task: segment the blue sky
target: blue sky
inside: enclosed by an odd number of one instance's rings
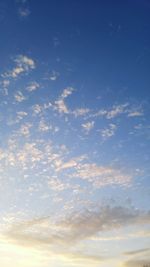
[[[116,1],[54,0],[56,1],[1,0],[0,5],[0,31],[1,35],[0,50],[0,193],[0,265],[7,267],[19,266],[24,267],[58,267],[69,266],[82,267],[86,266],[105,267],[139,267],[150,262],[149,253],[149,226],[150,212],[149,208],[150,136],[150,107],[149,79],[150,41],[150,20],[149,16],[150,4],[148,0]]]

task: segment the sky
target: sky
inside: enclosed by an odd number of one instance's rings
[[[150,263],[150,179],[150,81],[150,0],[144,0],[92,0],[0,0],[0,159],[0,267],[88,267],[141,267]]]

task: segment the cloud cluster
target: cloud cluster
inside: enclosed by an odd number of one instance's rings
[[[93,129],[94,125],[94,121],[90,121],[90,122],[83,123],[82,126],[82,127],[86,133],[87,134]]]
[[[101,130],[100,129],[100,133],[104,141],[105,140],[106,140],[113,136],[115,134],[117,127],[116,125],[111,123],[110,125],[109,123],[109,127]]]
[[[70,112],[68,108],[65,103],[65,99],[70,95],[71,95],[74,90],[72,87],[67,87],[69,88],[64,89],[61,95],[58,100],[55,101],[54,106],[54,110],[56,110],[61,114],[69,114]]]
[[[74,172],[71,176],[73,177],[77,177],[81,179],[85,180],[93,184],[94,187],[99,188],[103,187],[104,186],[117,185],[124,186],[128,186],[130,185],[132,180],[132,176],[129,175],[124,173],[120,170],[116,168],[117,169],[107,166],[100,166],[94,163],[93,164],[85,163],[83,164],[79,164],[75,167],[75,171]]]
[[[35,69],[35,64],[34,60],[24,55],[18,55],[14,60],[15,65],[16,65],[13,69],[9,71],[4,73],[3,76],[3,77],[12,78],[16,78],[20,75],[24,73],[24,74],[29,72],[30,70]]]
[[[94,210],[88,209],[71,213],[73,214],[67,215],[61,219],[55,221],[48,217],[35,218],[35,219],[18,223],[11,226],[5,234],[7,236],[13,241],[27,246],[46,245],[58,245],[67,247],[77,242],[77,243],[84,239],[88,239],[98,234],[107,232],[116,229],[132,225],[143,225],[149,223],[150,215],[150,211],[141,211],[133,208],[129,208],[121,206],[114,206],[108,205],[106,206],[96,207],[92,209]]]

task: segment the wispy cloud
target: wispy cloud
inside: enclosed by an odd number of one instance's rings
[[[108,205],[95,208],[92,210],[84,210],[79,212],[75,212],[58,221],[52,221],[50,217],[46,217],[36,218],[32,220],[19,223],[12,225],[6,234],[9,238],[20,244],[24,244],[27,246],[35,246],[40,244],[44,245],[64,245],[65,243],[66,248],[73,244],[82,240],[90,238],[101,232],[105,232],[124,227],[132,225],[139,225],[148,224],[150,217],[149,212],[143,211],[138,211],[134,208],[129,208],[121,206],[113,206]]]
[[[56,110],[61,114],[66,113],[64,114],[69,114],[70,112],[67,106],[68,105],[66,105],[64,100],[70,95],[73,93],[74,89],[71,87],[67,87],[69,88],[64,89],[62,93],[58,99],[58,100],[55,101],[54,106],[54,110]]]
[[[144,248],[142,249],[134,250],[125,252],[124,254],[127,255],[133,255],[142,254],[146,252],[149,252],[150,250],[150,248]]]
[[[101,137],[102,135],[103,140],[106,140],[110,138],[115,134],[117,127],[115,124],[109,124],[109,127],[101,130],[100,131]]]
[[[24,73],[28,73],[31,70],[35,68],[35,64],[34,60],[24,55],[19,55],[13,60],[16,66],[11,70],[6,72],[2,75],[3,77],[12,78],[16,78],[20,75]]]
[[[136,111],[131,111],[128,113],[128,117],[136,117],[143,116],[143,111],[135,110]]]
[[[83,128],[86,134],[90,134],[88,133],[93,129],[95,122],[93,121],[89,121],[91,122],[87,122],[82,124],[82,128]]]
[[[90,109],[86,108],[79,108],[75,109],[72,113],[75,117],[84,116],[90,112]]]
[[[26,100],[26,98],[21,91],[19,91],[15,93],[14,97],[17,102],[21,102],[25,100]]]
[[[56,81],[58,78],[60,74],[58,74],[60,73],[53,70],[49,77],[50,80],[52,81]]]
[[[33,125],[30,123],[25,123],[24,125],[23,123],[18,131],[18,135],[25,136],[25,137],[29,137],[30,133],[30,130]]]
[[[144,257],[141,259],[132,259],[127,261],[122,265],[125,267],[139,267],[144,266],[142,267],[146,266],[144,267],[148,266],[147,267],[149,266],[150,258],[148,257],[149,258],[145,257]]]
[[[31,82],[26,88],[27,91],[31,92],[37,90],[39,88],[39,84],[38,83],[34,81],[35,82]]]
[[[17,0],[17,4],[18,14],[20,18],[24,19],[28,17],[31,13],[29,6],[28,0]]]
[[[106,167],[97,165],[93,163],[94,164],[90,164],[86,163],[84,164],[77,164],[79,165],[75,168],[75,172],[72,175],[72,177],[77,177],[81,179],[86,180],[91,183],[92,183],[94,187],[99,188],[104,186],[115,185],[125,186],[129,186],[132,180],[132,177],[129,175],[122,172],[121,170],[110,167]]]
[[[18,11],[18,13],[21,18],[25,18],[29,16],[31,12],[30,12],[29,8],[21,7],[20,7]]]
[[[112,119],[119,115],[124,113],[125,109],[128,105],[128,103],[125,103],[125,104],[114,106],[113,106],[112,110],[108,111],[106,114],[106,118],[108,119]]]

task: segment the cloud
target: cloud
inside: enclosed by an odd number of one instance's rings
[[[37,90],[39,88],[39,84],[38,83],[34,81],[35,82],[31,82],[27,87],[26,90],[30,92]]]
[[[143,110],[142,110],[138,108],[135,109],[135,108],[129,106],[129,103],[124,103],[126,104],[115,105],[111,107],[113,108],[109,109],[102,109],[95,113],[90,115],[92,117],[106,117],[104,118],[111,120],[109,119],[113,119],[120,115],[124,114],[128,117],[136,117],[143,116],[144,113]]]
[[[90,116],[92,117],[106,117],[106,119],[113,119],[122,114],[126,114],[127,110],[126,109],[129,104],[127,103],[123,104],[117,105],[113,105],[111,109],[107,110],[108,109],[102,109],[95,113]]]
[[[98,234],[103,233],[120,228],[128,226],[148,224],[150,217],[150,212],[142,211],[136,209],[132,207],[114,206],[108,205],[99,207],[97,206],[93,207],[93,210],[89,209],[74,212],[68,215],[63,218],[56,221],[52,220],[50,216],[38,218],[28,221],[17,223],[13,225],[5,232],[5,236],[9,237],[13,241],[26,246],[47,245],[57,245],[61,247],[65,245],[66,250],[69,247],[74,245],[82,240],[88,239]]]
[[[52,81],[56,81],[58,78],[60,74],[58,73],[60,72],[52,71],[52,73],[50,75],[49,79]]]
[[[150,248],[145,248],[136,250],[130,251],[128,251],[123,254],[127,255],[133,255],[142,254],[146,252],[149,252],[150,250]]]
[[[16,243],[12,243],[12,239],[9,239],[9,237],[5,237],[2,235],[0,235],[0,242],[1,252],[3,253],[3,257],[4,261],[1,260],[1,261],[5,267],[5,265],[6,261],[10,266],[12,262],[12,254],[13,256],[13,264],[17,265],[21,263],[21,266],[40,266],[46,263],[46,266],[50,264],[54,266],[57,258],[57,262],[61,263],[66,266],[81,266],[86,263],[86,266],[98,266],[99,263],[104,260],[104,257],[99,254],[94,253],[87,251],[83,251],[83,249],[71,249],[68,247],[67,249],[63,248],[59,249],[57,247],[53,248],[52,246],[48,246],[44,244],[42,244],[42,240],[38,242],[38,240],[36,240],[36,246],[34,242],[32,246],[28,247],[27,245],[28,241],[32,241],[27,238],[27,243],[26,241],[22,242],[22,246],[20,246]],[[22,258],[23,256],[23,260],[22,262]]]
[[[74,168],[78,166],[79,162],[81,162],[87,158],[87,156],[85,155],[84,155],[77,157],[73,158],[66,162],[59,161],[59,164],[57,164],[57,168],[56,171],[61,171],[67,169]]]
[[[150,258],[146,259],[148,258],[145,259],[143,256],[143,259],[136,259],[127,261],[122,265],[125,267],[149,267],[150,265]]]
[[[63,90],[63,93],[62,93],[60,98],[63,99],[67,98],[67,97],[73,93],[74,89],[75,88],[69,87]]]
[[[108,139],[114,135],[117,128],[118,127],[114,124],[109,124],[109,127],[104,129],[100,130],[101,135],[103,139],[103,140],[107,140]]]
[[[2,75],[3,77],[12,78],[16,78],[20,75],[24,73],[28,73],[30,70],[35,69],[35,64],[34,60],[24,55],[18,55],[14,60],[14,62],[16,66],[11,70],[7,72],[6,72]]]
[[[28,113],[24,111],[18,111],[17,114],[17,121],[20,121],[21,120],[28,115]]]
[[[38,104],[34,104],[36,105],[33,105],[31,109],[32,109],[33,115],[33,116],[40,115],[42,114],[45,108],[44,107],[44,106]]]
[[[90,112],[90,109],[86,108],[77,108],[79,109],[75,109],[72,113],[75,117],[83,116]]]
[[[56,100],[53,106],[54,108],[54,110],[56,110],[61,114],[66,113],[64,114],[69,114],[70,112],[70,111],[65,103],[64,99],[66,98],[73,93],[74,89],[71,87],[67,87],[69,88],[64,89],[62,93],[58,99],[59,100]]]
[[[87,122],[83,124],[82,123],[82,128],[83,128],[86,134],[87,134],[93,129],[95,122],[93,121],[89,122]]]
[[[33,125],[30,123],[25,123],[24,125],[23,123],[18,131],[18,134],[21,136],[29,137],[30,133],[30,130]]]
[[[14,97],[17,102],[21,102],[27,99],[26,98],[22,93],[23,92],[19,91],[14,95]]]
[[[46,132],[53,129],[51,125],[47,124],[43,119],[42,120],[41,119],[39,123],[38,130],[41,132]]]
[[[29,16],[31,12],[30,11],[28,8],[22,7],[20,9],[19,7],[18,13],[21,18],[25,18]]]
[[[6,79],[2,80],[4,81],[1,81],[1,85],[5,88],[6,88],[10,85],[10,81]]]
[[[65,113],[65,114],[69,114],[69,112],[68,108],[65,103],[63,99],[61,99],[56,101],[55,100],[55,104],[54,109],[58,111],[60,114]]]
[[[50,178],[48,182],[48,185],[51,190],[58,191],[63,191],[69,188],[70,187],[69,183],[63,183],[60,179],[56,178]]]
[[[128,103],[124,104],[115,106],[113,106],[112,110],[108,111],[106,115],[107,120],[108,119],[112,119],[121,114],[124,113],[125,109],[128,105]]]
[[[10,81],[7,79],[3,79],[5,80],[0,81],[0,84],[2,88],[1,90],[0,88],[0,92],[1,91],[3,95],[7,96],[8,94],[8,88],[10,84]]]
[[[143,116],[143,111],[140,111],[136,110],[138,111],[133,111],[129,112],[128,117],[136,117]]]
[[[16,3],[17,1],[18,11],[18,16],[19,14],[20,18],[25,19],[26,18],[30,15],[31,11],[30,12],[28,0],[17,0]]]
[[[95,188],[100,188],[104,186],[116,185],[125,186],[125,187],[130,185],[132,180],[132,178],[130,175],[126,174],[124,174],[121,170],[110,167],[105,166],[107,167],[97,165],[93,163],[91,164],[86,163],[84,164],[78,164],[76,168],[75,167],[75,172],[71,174],[71,177],[77,177],[81,179],[85,180],[91,183],[92,183]]]

